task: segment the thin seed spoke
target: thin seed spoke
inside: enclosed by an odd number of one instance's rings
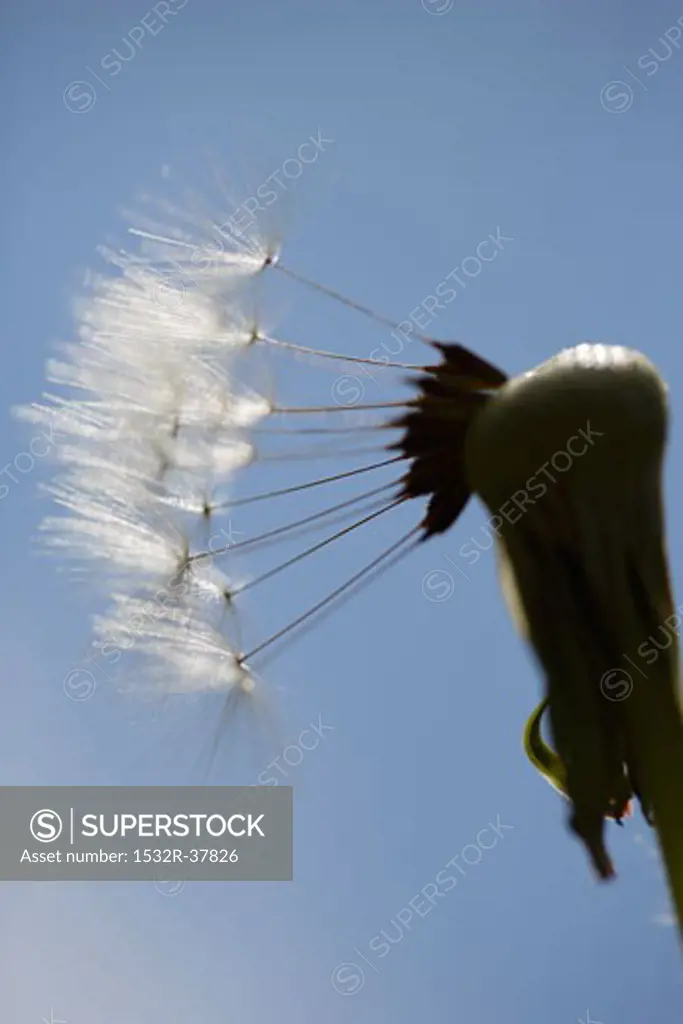
[[[395,487],[398,482],[394,481],[373,489],[355,497],[336,504],[328,508],[285,525],[275,528],[253,538],[210,551],[201,552],[189,557],[188,562],[196,561],[206,557],[216,557],[236,550],[254,546],[264,541],[278,537],[295,529],[306,525],[365,500]]]
[[[277,270],[296,281],[322,293],[346,306],[359,312],[376,322],[395,330],[398,325],[394,320],[376,313],[364,305],[347,298],[336,291],[310,279],[303,275],[286,267],[281,262],[273,261],[271,265]],[[433,339],[421,334],[414,334],[413,337],[431,345]]]
[[[262,435],[319,435],[347,433],[354,433],[358,431],[393,430],[400,429],[389,422],[383,422],[375,424],[362,424],[351,427],[324,427],[302,428],[279,428],[275,427],[253,428],[249,431],[251,436]]]
[[[387,505],[336,532],[323,540],[250,581],[231,591],[231,597],[235,597],[249,590],[301,561],[337,540],[349,534],[360,527],[377,518],[381,515],[403,503],[407,499],[399,497]]]
[[[405,460],[406,456],[400,455],[378,463],[311,481],[302,484],[244,498],[220,503],[211,507],[212,511],[240,506],[313,488],[332,482],[359,475],[390,465],[399,461]]]
[[[336,360],[353,363],[378,366],[424,372],[429,368],[419,364],[412,364],[388,361],[366,357],[355,357],[314,348],[274,338],[266,335],[258,334],[255,340],[260,341],[275,347],[327,359]]]
[[[406,401],[399,401],[365,404],[350,406],[335,405],[329,406],[278,407],[272,407],[269,414],[297,414],[338,412],[343,412],[347,413],[351,412],[395,408],[406,408],[415,406],[419,403],[415,400],[408,400]]]
[[[264,455],[258,453],[256,461],[260,463],[273,463],[304,460],[311,460],[323,458],[348,457],[361,455],[378,454],[387,450],[385,445],[380,446],[364,447],[350,449],[334,448],[330,447],[306,450],[298,452],[277,453]]]
[[[341,596],[349,591],[366,577],[386,559],[390,559],[384,568],[388,568],[420,542],[416,541],[401,553],[398,549],[419,531],[419,527],[414,527],[406,534],[328,595],[286,626],[241,657],[240,661],[244,663],[255,657],[306,622],[311,619]]]
[[[301,534],[307,535],[314,531],[347,522],[351,516],[358,516],[386,506],[386,497],[364,503],[360,503],[355,507],[331,516],[324,522],[315,522],[306,526],[302,526],[292,530],[288,538],[296,537]],[[266,547],[272,544],[276,544],[281,538],[277,536],[263,541],[260,547]]]

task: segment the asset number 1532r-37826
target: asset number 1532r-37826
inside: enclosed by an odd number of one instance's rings
[[[236,850],[204,848],[200,849],[193,848],[188,851],[177,849],[137,849],[133,851],[133,859],[135,863],[202,863],[206,862],[213,863],[237,863],[238,855]]]

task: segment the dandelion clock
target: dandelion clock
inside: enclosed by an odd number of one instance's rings
[[[580,343],[514,379],[459,343],[420,337],[417,365],[382,357],[362,359],[266,328],[254,313],[253,289],[276,277],[305,297],[315,291],[385,325],[394,323],[296,271],[280,250],[252,234],[161,205],[129,224],[125,249],[103,248],[101,270],[91,278],[77,307],[78,335],[47,367],[50,391],[17,413],[56,438],[57,471],[49,487],[54,507],[43,523],[42,542],[88,574],[107,597],[108,608],[94,620],[94,643],[104,658],[132,648],[149,685],[164,693],[222,693],[228,702],[256,700],[269,658],[433,535],[454,529],[471,497],[485,504],[496,536],[502,588],[514,620],[533,648],[544,683],[543,699],[527,721],[522,744],[533,766],[568,800],[570,829],[580,838],[599,879],[615,873],[605,840],[605,821],[622,823],[637,802],[657,835],[679,921],[683,920],[683,741],[677,641],[660,654],[646,679],[633,672],[626,700],[615,699],[613,669],[622,655],[676,619],[667,563],[661,481],[668,420],[667,387],[644,354],[615,345]],[[297,607],[295,586],[276,629],[245,639],[241,595],[258,591],[333,545],[352,544],[355,532],[380,519],[388,536],[370,560],[307,606]],[[395,396],[388,401],[283,403],[267,368],[275,359],[299,366],[353,363],[395,374]],[[271,525],[244,538],[231,533],[232,511],[274,507]],[[415,509],[411,528],[391,535],[392,512],[404,505]],[[248,492],[235,498],[235,479],[245,480]]]

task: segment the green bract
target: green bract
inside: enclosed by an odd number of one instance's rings
[[[604,818],[621,816],[633,792],[657,827],[679,911],[683,908],[683,737],[678,677],[678,643],[673,641],[647,669],[631,659],[640,645],[674,614],[666,557],[661,492],[662,464],[667,432],[667,388],[651,363],[641,353],[615,346],[585,344],[562,352],[536,369],[509,381],[493,395],[467,433],[466,453],[468,481],[496,518],[507,589],[517,607],[517,615],[544,671],[552,734],[562,771],[558,788],[565,790],[572,804],[571,826],[583,841],[601,878],[614,873],[603,839]],[[516,518],[499,512],[512,502],[521,514]],[[612,685],[617,671],[626,683],[617,690]]]

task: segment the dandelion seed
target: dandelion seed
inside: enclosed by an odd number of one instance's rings
[[[150,603],[124,595],[116,595],[114,605],[109,614],[96,618],[94,630],[96,638],[119,649],[134,649],[135,655],[146,663],[145,684],[163,693],[180,694],[221,691],[228,692],[237,687],[248,694],[254,687],[248,671],[220,632],[191,614],[161,607],[150,609]]]

